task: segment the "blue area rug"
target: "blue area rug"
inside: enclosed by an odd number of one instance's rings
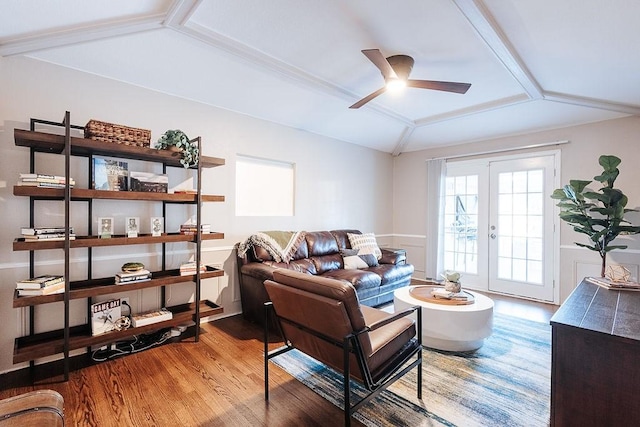
[[[551,330],[548,324],[534,322],[496,313],[494,317],[494,332],[477,352],[444,352],[427,349],[423,352],[423,398],[419,401],[416,396],[415,369],[395,383],[353,416],[367,426],[521,426],[532,427],[549,425],[550,409],[550,367],[551,355],[550,344]],[[326,366],[294,350],[271,360],[276,364],[317,393],[339,407],[343,407],[341,376]],[[357,383],[352,382],[354,394],[359,396],[363,394]]]

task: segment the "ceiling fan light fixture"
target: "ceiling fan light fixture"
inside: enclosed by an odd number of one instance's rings
[[[406,80],[401,79],[397,78],[388,78],[385,85],[387,90],[391,92],[396,92],[400,91],[407,86],[407,84]]]

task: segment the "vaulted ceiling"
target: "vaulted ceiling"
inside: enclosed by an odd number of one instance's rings
[[[633,0],[408,0],[326,0],[318,1],[286,0],[4,0],[0,9],[0,55],[6,57],[22,55],[118,80],[397,155],[406,152],[640,114],[640,54],[640,2]],[[399,94],[384,93],[358,110],[347,107],[384,85],[380,71],[360,52],[364,49],[379,49],[386,56],[404,53],[416,59],[410,78],[472,83],[465,95],[409,87]]]

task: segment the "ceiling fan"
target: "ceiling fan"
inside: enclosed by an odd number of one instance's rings
[[[370,94],[349,107],[353,109],[359,108],[376,97],[382,94],[388,89],[405,86],[417,88],[436,90],[465,94],[471,85],[470,83],[448,82],[425,80],[414,80],[408,78],[414,63],[414,59],[406,55],[396,55],[385,58],[378,49],[366,49],[361,52],[380,70],[385,81],[385,86]]]

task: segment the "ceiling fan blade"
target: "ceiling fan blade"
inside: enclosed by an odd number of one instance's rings
[[[366,50],[362,50],[362,52],[370,61],[374,63],[381,72],[385,80],[389,78],[398,78],[395,72],[391,66],[388,61],[378,49],[368,49]]]
[[[428,89],[435,90],[458,93],[462,94],[466,93],[471,86],[469,83],[449,82],[435,81],[425,80],[407,80],[407,86],[410,87]]]
[[[370,94],[349,107],[351,109],[355,109],[359,108],[365,104],[381,94],[386,91],[386,87],[383,87],[378,90]]]

